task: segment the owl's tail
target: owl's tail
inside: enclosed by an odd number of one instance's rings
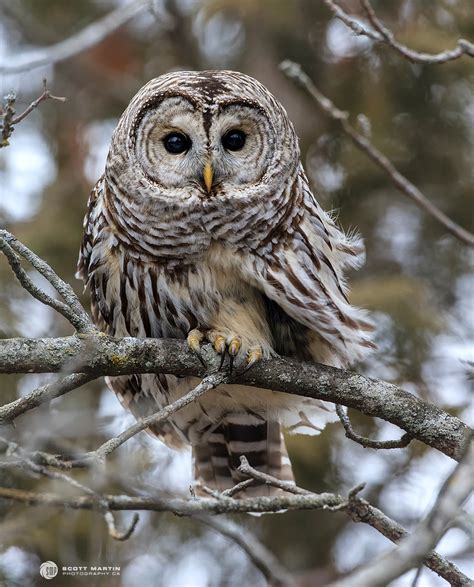
[[[225,491],[246,478],[238,470],[240,463],[240,457],[244,455],[251,466],[258,470],[282,480],[294,483],[294,477],[281,428],[280,423],[273,421],[266,421],[256,415],[252,415],[248,413],[228,413],[224,418],[201,443],[193,446],[194,473],[198,492],[202,494],[200,487],[205,486],[218,491]],[[281,494],[281,490],[268,485],[260,485],[249,487],[238,493],[236,497],[268,496]]]

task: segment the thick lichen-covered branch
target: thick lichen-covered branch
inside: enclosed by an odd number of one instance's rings
[[[244,374],[232,377],[234,382],[328,401],[354,408],[370,416],[376,416],[400,427],[412,437],[456,459],[462,454],[466,425],[460,420],[432,404],[426,402],[390,383],[369,378],[357,373],[318,364],[300,362],[286,358],[276,358],[263,361]],[[201,377],[218,368],[218,359],[209,347],[204,349],[204,357],[210,368],[207,372],[196,357],[189,349],[184,341],[155,339],[114,338],[101,334],[91,334],[60,338],[28,339],[8,339],[0,341],[0,373],[47,373],[64,371],[73,362],[75,371],[95,376],[140,373],[165,373],[185,376],[190,375]],[[0,423],[11,420],[12,403],[0,408]],[[42,400],[35,394],[35,406]],[[28,395],[21,399],[28,405]],[[45,394],[46,401],[51,395]]]

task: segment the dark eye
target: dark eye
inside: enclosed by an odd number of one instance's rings
[[[222,145],[227,149],[231,151],[237,151],[243,148],[245,144],[246,136],[244,132],[240,130],[232,129],[222,136]]]
[[[185,134],[177,132],[172,132],[164,137],[163,141],[165,149],[170,153],[175,154],[179,154],[184,152],[190,148],[191,142],[189,138]]]

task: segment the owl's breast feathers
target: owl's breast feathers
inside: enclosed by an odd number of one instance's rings
[[[218,202],[203,209],[197,217],[191,212],[180,209],[163,211],[167,225],[159,211],[148,206],[140,208],[123,198],[116,198],[103,177],[97,184],[90,197],[77,273],[90,287],[94,320],[110,334],[146,337],[185,337],[194,327],[214,328],[220,316],[237,323],[256,322],[270,334],[266,336],[275,352],[343,367],[361,357],[373,346],[369,337],[371,326],[363,311],[349,306],[343,272],[344,267],[359,265],[363,256],[363,246],[357,238],[349,239],[317,204],[309,190],[305,176],[301,170],[293,184],[284,188],[275,205],[266,201],[263,219],[253,211],[252,231],[238,223],[232,229],[233,217],[215,213]]]

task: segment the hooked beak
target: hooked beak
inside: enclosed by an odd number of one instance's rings
[[[208,193],[210,193],[212,187],[213,179],[213,175],[214,175],[212,167],[210,163],[206,162],[204,166],[203,173],[203,177],[205,186]]]

